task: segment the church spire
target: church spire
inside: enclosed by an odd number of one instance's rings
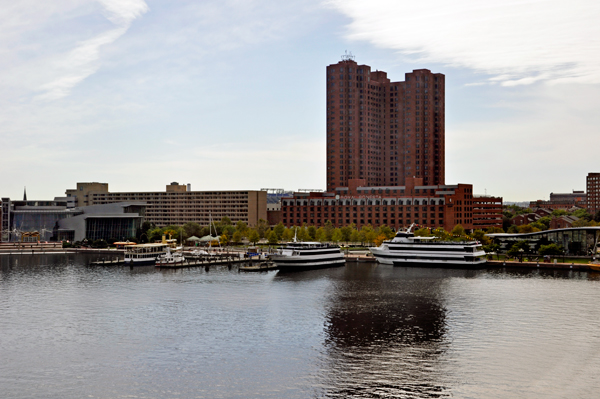
[[[24,188],[23,201],[27,201],[26,186]]]

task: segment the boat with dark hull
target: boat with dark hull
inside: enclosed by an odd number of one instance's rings
[[[158,257],[162,256],[167,253],[168,244],[164,243],[150,243],[148,244],[144,244],[130,245],[125,248],[124,260],[124,264],[131,266],[154,265]]]
[[[270,259],[279,269],[288,270],[299,270],[321,268],[341,266],[345,265],[346,260],[339,246],[314,242],[292,242],[279,249],[277,253],[270,255]]]
[[[417,237],[411,232],[412,226],[405,231],[398,232],[392,240],[384,241],[379,247],[370,249],[379,263],[397,266],[438,267],[457,268],[478,268],[483,266],[486,262],[485,254],[479,241],[436,241],[436,237]]]

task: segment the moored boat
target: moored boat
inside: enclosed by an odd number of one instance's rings
[[[125,248],[124,261],[125,264],[131,266],[155,264],[157,258],[167,252],[168,244],[164,243],[150,243],[146,244],[129,245]]]
[[[397,266],[461,267],[468,268],[476,268],[486,263],[485,253],[480,242],[476,241],[436,241],[434,237],[417,237],[411,232],[412,226],[405,231],[399,231],[392,240],[384,241],[379,247],[370,249],[379,263]]]
[[[346,261],[344,256],[339,246],[315,242],[292,242],[279,249],[277,253],[270,255],[270,258],[276,266],[282,269],[291,269],[300,270],[314,268],[320,268],[340,266],[344,265]]]
[[[182,247],[178,247],[173,250],[168,247],[165,253],[159,256],[156,260],[156,266],[171,266],[183,264],[185,260],[182,250],[184,249]]]

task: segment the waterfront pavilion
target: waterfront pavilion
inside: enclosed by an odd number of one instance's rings
[[[485,234],[499,244],[501,251],[507,251],[512,245],[518,241],[524,240],[529,242],[530,250],[537,251],[541,245],[546,245],[554,243],[563,247],[566,255],[587,255],[591,253],[600,235],[600,226],[586,227],[556,229],[529,233],[501,233]]]

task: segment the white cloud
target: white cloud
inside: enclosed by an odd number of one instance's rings
[[[530,84],[538,81],[600,83],[600,23],[600,2],[586,0],[518,0],[499,2],[483,2],[479,0],[436,0],[406,1],[374,0],[367,2],[360,0],[331,0],[327,3],[352,19],[347,29],[347,37],[352,40],[364,40],[383,48],[394,49],[422,63],[440,63],[456,67],[467,67],[493,76],[491,82],[509,86]]]
[[[90,39],[79,42],[74,49],[64,55],[60,54],[54,57],[53,67],[55,76],[52,81],[42,85],[39,89],[42,93],[35,97],[39,100],[55,100],[67,96],[72,88],[98,70],[101,47],[112,43],[127,32],[132,22],[148,10],[147,4],[142,0],[97,0],[104,7],[106,16],[117,27],[108,31],[101,33]]]

